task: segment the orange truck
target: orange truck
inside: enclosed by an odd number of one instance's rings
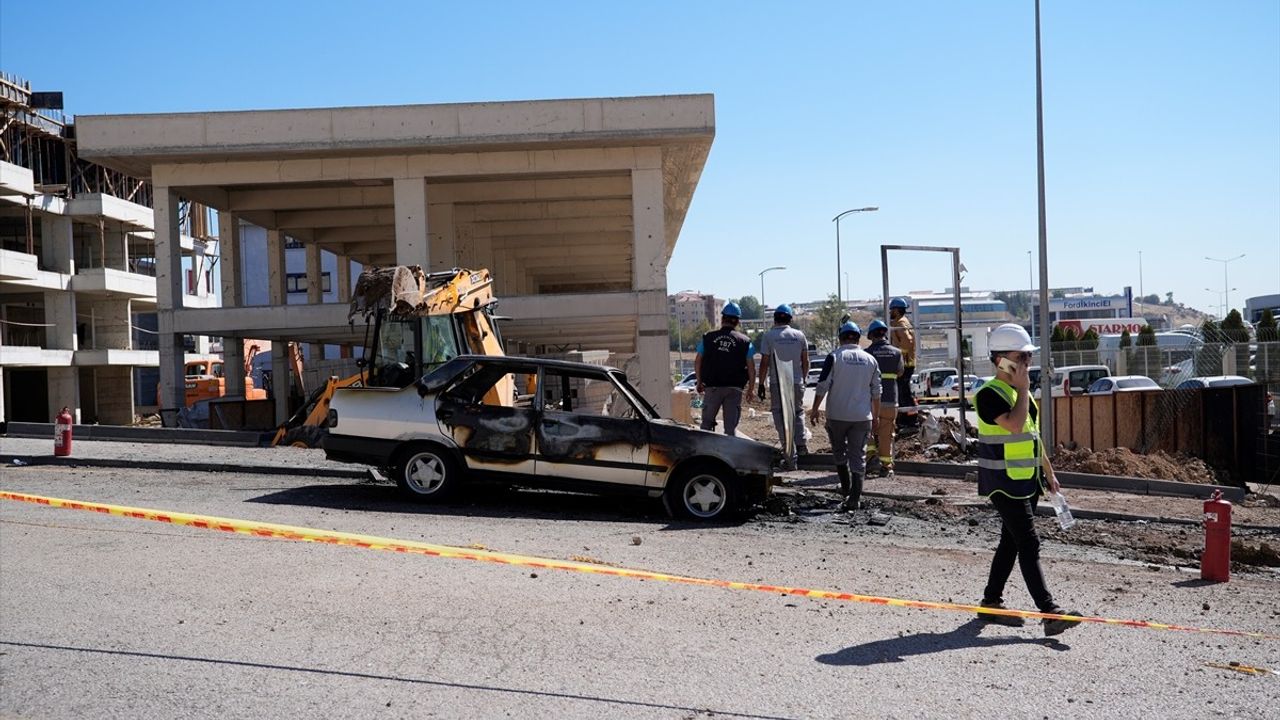
[[[226,395],[225,370],[225,363],[218,359],[189,360],[185,365],[184,377],[185,393],[185,407],[190,407],[200,401],[220,398]],[[246,343],[245,360],[245,400],[257,400],[268,399],[265,389],[256,388],[249,371],[253,356],[257,354],[259,345]],[[163,406],[160,387],[156,387],[156,404]]]

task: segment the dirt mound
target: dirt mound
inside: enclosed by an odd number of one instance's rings
[[[1126,448],[1115,448],[1097,451],[1082,448],[1074,450],[1059,446],[1053,458],[1053,464],[1056,470],[1094,474],[1159,479],[1202,484],[1217,484],[1219,480],[1214,470],[1201,459],[1179,453],[1172,454],[1161,451],[1145,455],[1135,453]]]

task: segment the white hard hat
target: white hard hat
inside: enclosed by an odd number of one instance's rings
[[[1033,352],[1039,349],[1032,344],[1030,336],[1024,328],[1019,325],[1010,323],[1002,325],[991,331],[988,340],[988,344],[990,352]]]

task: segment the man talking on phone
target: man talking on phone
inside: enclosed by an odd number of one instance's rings
[[[1076,615],[1080,613],[1062,611],[1046,586],[1039,560],[1040,543],[1033,521],[1041,492],[1058,492],[1059,485],[1039,439],[1039,405],[1031,398],[1029,368],[1035,348],[1026,330],[1015,324],[1004,324],[992,331],[988,339],[991,358],[996,367],[996,377],[981,386],[975,398],[978,420],[978,476],[979,494],[988,498],[1001,517],[1001,537],[993,558],[981,606],[1004,609],[1003,592],[1015,564],[1019,565],[1025,583],[1038,609],[1045,613]],[[1080,621],[1044,619],[1044,635],[1055,637]],[[1016,627],[1026,624],[1021,617],[978,613],[981,621]]]

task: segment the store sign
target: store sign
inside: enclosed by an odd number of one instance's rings
[[[1144,318],[1107,318],[1063,320],[1055,324],[1065,330],[1072,327],[1078,336],[1082,334],[1092,328],[1098,335],[1121,334],[1127,329],[1131,335],[1136,335],[1147,322]]]

